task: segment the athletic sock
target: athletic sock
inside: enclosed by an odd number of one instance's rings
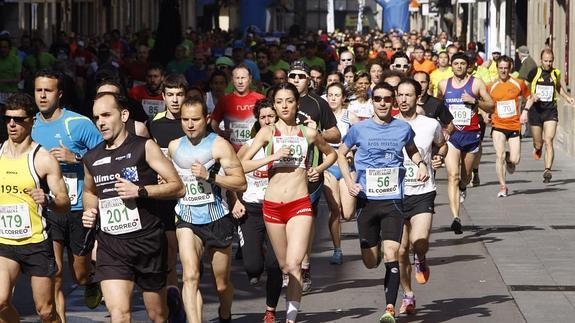
[[[310,264],[309,262],[307,263],[303,263],[302,261],[301,268],[301,269],[306,270],[310,268]]]
[[[397,298],[400,282],[399,264],[397,260],[393,262],[385,262],[386,272],[384,282],[386,300],[386,304],[395,304]]]
[[[295,322],[296,320],[300,305],[300,302],[292,301],[287,301],[286,308],[286,320],[290,320]]]

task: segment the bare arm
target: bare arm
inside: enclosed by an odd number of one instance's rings
[[[318,173],[324,172],[326,170],[333,164],[337,161],[337,154],[333,148],[327,143],[323,134],[319,136],[315,129],[305,128],[311,141],[320,151],[325,157],[322,163],[315,168]],[[338,132],[339,135],[339,129]]]
[[[445,89],[447,84],[447,80],[443,80],[439,82],[438,87],[437,98],[439,99],[443,99],[444,93],[445,93]]]
[[[49,188],[54,197],[53,202],[46,206],[47,200],[43,205],[48,207],[55,212],[60,213],[68,213],[70,209],[70,199],[68,196],[66,186],[61,173],[60,166],[55,157],[51,156],[49,152],[42,148],[41,148],[35,156],[34,164],[39,173],[40,177],[45,177]],[[42,191],[42,195],[46,192]]]
[[[145,150],[146,148],[146,160],[152,169],[158,173],[164,181],[162,184],[148,185],[144,186],[148,192],[148,197],[156,199],[173,199],[185,196],[185,188],[171,161],[165,157],[160,148],[154,141],[150,139],[146,143]]]
[[[251,146],[247,147],[240,157],[241,161],[246,161],[251,160],[260,149],[268,144],[268,140],[272,137],[273,133],[273,127],[267,126],[268,127],[261,128],[256,135],[253,142]]]
[[[575,103],[575,99],[569,95],[565,89],[560,82],[559,86],[560,90],[559,89],[559,93],[569,104],[574,105]]]
[[[341,142],[341,134],[337,126],[332,127],[321,132],[323,138],[326,142],[336,144]]]
[[[224,176],[216,175],[215,178],[214,183],[223,188],[237,192],[242,192],[247,189],[247,185],[242,165],[233,148],[224,138],[217,138],[212,149],[214,158],[218,161],[225,172]]]
[[[418,167],[417,179],[421,181],[427,181],[429,178],[428,169],[413,140],[411,140],[407,145],[406,143],[405,149],[407,153],[410,158]]]
[[[265,156],[264,158],[258,159],[243,160],[243,156],[248,150],[249,146],[245,145],[240,148],[237,154],[238,157],[241,161],[242,166],[244,170],[244,173],[248,173],[258,169],[259,168],[272,162],[280,159],[284,157],[289,155],[289,148],[285,147],[280,150],[274,154]]]
[[[82,196],[84,210],[94,209],[98,209],[98,200],[96,186],[93,177],[86,166],[84,164],[84,174],[85,174],[84,178],[83,197]]]
[[[144,122],[135,121],[135,129],[136,135],[141,137],[150,138],[150,134]]]
[[[487,91],[485,83],[483,81],[476,79],[476,82],[474,82],[474,86],[477,86],[477,88],[480,100],[477,102],[480,109],[481,109],[487,113],[489,113],[493,112],[494,108],[494,102],[493,100]]]

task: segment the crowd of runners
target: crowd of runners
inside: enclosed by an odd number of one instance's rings
[[[188,29],[185,40],[175,49],[174,58],[164,66],[149,59],[155,39],[148,31],[124,38],[117,30],[100,37],[80,38],[61,34],[47,50],[42,39],[23,35],[18,48],[7,33],[0,33],[0,103],[4,124],[1,128],[0,171],[0,321],[19,322],[19,316],[12,302],[12,294],[20,272],[30,276],[36,310],[42,322],[65,322],[66,302],[62,288],[63,265],[68,262],[73,280],[85,288],[85,304],[93,310],[104,301],[113,322],[130,322],[134,287],[140,288],[149,319],[155,322],[203,322],[204,318],[200,280],[204,272],[203,261],[209,261],[219,301],[218,318],[221,323],[232,321],[234,290],[230,277],[233,243],[238,243],[236,258],[242,259],[247,279],[254,286],[265,280],[264,322],[296,322],[303,295],[311,289],[313,239],[321,197],[327,202],[328,224],[334,248],[329,263],[336,266],[346,261],[341,249],[341,221],[356,220],[362,260],[366,268],[385,267],[385,296],[380,322],[395,322],[398,290],[403,289],[399,314],[414,314],[417,304],[411,284],[413,270],[416,281],[424,285],[430,278],[430,268],[426,260],[436,198],[435,174],[445,167],[452,231],[457,235],[464,233],[459,211],[467,196],[467,187],[480,185],[479,170],[484,134],[489,127],[496,155],[495,167],[500,186],[496,196],[503,198],[509,194],[505,176],[513,174],[520,160],[520,140],[526,130],[533,139],[533,159],[543,159],[542,182],[551,182],[559,96],[571,104],[575,103],[561,84],[561,72],[553,66],[553,51],[545,47],[534,59],[523,45],[512,58],[495,48],[486,56],[480,43],[464,44],[443,34],[382,32],[315,34],[263,38],[250,33],[236,37],[223,32],[198,33]],[[286,292],[285,314],[276,315],[280,296],[284,287]],[[183,271],[176,271],[178,258]]]

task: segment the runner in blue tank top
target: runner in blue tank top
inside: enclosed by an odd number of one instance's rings
[[[454,76],[440,82],[438,98],[444,98],[444,103],[454,117],[453,122],[456,128],[449,138],[449,149],[445,160],[446,170],[448,174],[448,194],[450,207],[454,218],[451,227],[455,234],[462,234],[462,227],[459,215],[460,204],[466,196],[466,188],[471,179],[472,169],[480,150],[480,132],[478,112],[479,108],[488,113],[492,111],[494,104],[486,89],[486,85],[479,79],[467,74],[468,59],[463,53],[457,53],[452,56],[451,64]]]
[[[403,165],[404,159],[403,148],[418,168],[417,179],[424,182],[429,178],[428,169],[414,142],[415,134],[407,122],[392,117],[391,111],[394,100],[395,89],[387,83],[380,83],[374,87],[372,100],[374,105],[374,117],[358,123],[349,129],[338,151],[338,163],[350,194],[357,197],[357,222],[363,263],[368,268],[377,268],[381,261],[381,245],[383,241],[383,251],[386,263],[385,286],[386,312],[380,317],[380,322],[395,322],[395,306],[400,282],[398,256],[403,228],[403,220],[402,205],[405,169]],[[354,160],[358,178],[354,181],[349,170],[346,155],[354,145],[357,149]]]
[[[186,188],[186,195],[178,200],[176,208],[177,219],[176,230],[183,272],[183,299],[187,320],[191,323],[203,323],[201,294],[198,288],[199,284],[202,254],[208,250],[211,260],[211,264],[220,301],[218,314],[220,322],[230,322],[234,289],[230,280],[231,244],[235,227],[226,200],[226,190],[241,192],[245,191],[247,186],[242,166],[231,144],[223,138],[214,133],[209,133],[207,129],[207,107],[205,102],[195,99],[188,99],[181,105],[181,126],[186,136],[171,141],[168,147],[168,156],[171,157]]]

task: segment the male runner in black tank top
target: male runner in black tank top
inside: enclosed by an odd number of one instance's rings
[[[145,306],[152,322],[165,322],[168,316],[165,287],[166,283],[166,242],[161,217],[158,213],[156,199],[174,199],[184,195],[184,187],[172,164],[163,154],[156,143],[151,140],[129,134],[126,130],[125,124],[129,115],[128,110],[122,107],[117,95],[110,93],[101,93],[96,97],[93,111],[95,122],[104,139],[102,143],[86,154],[83,160],[85,172],[84,205],[83,223],[85,227],[94,228],[99,224],[96,272],[96,278],[100,283],[112,321],[131,321],[131,294],[136,283],[143,291]],[[157,175],[162,176],[164,183],[158,184]]]

